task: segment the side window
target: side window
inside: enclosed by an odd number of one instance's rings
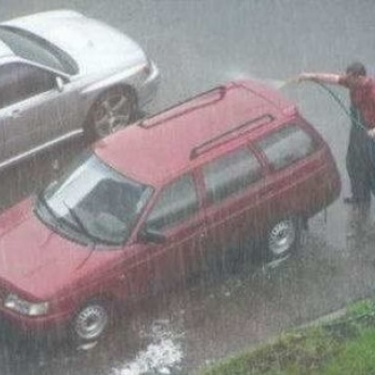
[[[265,154],[271,166],[275,170],[279,170],[285,168],[294,163],[304,158],[313,152],[316,148],[315,142],[308,133],[307,133],[299,126],[292,124],[277,131],[267,136],[257,143],[259,147]]]
[[[26,99],[43,92],[51,90],[55,85],[55,77],[53,74],[38,68],[26,64],[16,63],[0,66],[0,108],[2,108]]]
[[[150,228],[160,230],[172,227],[188,219],[198,211],[198,200],[194,181],[192,175],[185,175],[164,189],[152,210],[145,224]]]
[[[251,184],[260,179],[261,175],[261,166],[256,158],[249,149],[245,148],[219,158],[203,167],[203,172],[208,202],[211,204],[224,200],[228,197],[241,192]]]

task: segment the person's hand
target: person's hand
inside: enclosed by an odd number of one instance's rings
[[[375,128],[371,128],[373,129],[369,129],[367,133],[368,133],[369,136],[373,139],[375,139]]]

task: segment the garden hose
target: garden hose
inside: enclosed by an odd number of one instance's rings
[[[352,115],[345,105],[335,92],[327,86],[327,85],[316,80],[310,80],[308,81],[313,82],[319,86],[329,94],[351,120],[356,125],[367,132],[369,130],[359,121],[358,121],[356,117]],[[297,82],[295,78],[294,78],[284,81],[272,81],[273,85],[276,89],[281,89],[290,84],[295,83]]]
[[[308,81],[313,82],[319,86],[328,93],[331,98],[337,103],[344,112],[351,120],[353,124],[354,124],[363,130],[367,133],[368,129],[366,126],[365,126],[354,116],[352,114],[347,108],[343,102],[336,93],[325,84],[316,80],[313,79]],[[270,82],[272,82],[272,86],[277,89],[281,89],[290,84],[292,84],[298,82],[295,78],[294,78],[283,81],[276,81],[274,80]],[[375,141],[371,136],[370,138],[374,141]]]
[[[352,122],[363,130],[367,132],[368,130],[361,122],[357,120],[357,118],[350,113],[342,101],[335,92],[326,85],[322,83],[315,80],[311,80],[318,85],[328,93],[338,104],[347,116],[350,118]]]

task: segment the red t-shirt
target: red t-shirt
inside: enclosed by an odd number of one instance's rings
[[[353,87],[349,86],[345,77],[341,77],[338,83],[350,89],[350,97],[352,105],[356,107],[360,112],[366,127],[370,129],[375,128],[375,80],[369,77],[367,77],[359,82]]]

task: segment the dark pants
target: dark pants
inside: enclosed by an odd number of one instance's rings
[[[366,128],[359,125],[363,123],[358,112],[353,108],[351,108],[352,124],[350,132],[348,148],[346,158],[346,165],[350,181],[353,198],[363,202],[369,202],[371,199],[371,192],[375,193],[375,141],[368,136]]]
[[[369,164],[369,168],[368,172],[369,176],[368,177],[371,191],[375,197],[375,139],[370,137],[368,137],[368,144]]]

